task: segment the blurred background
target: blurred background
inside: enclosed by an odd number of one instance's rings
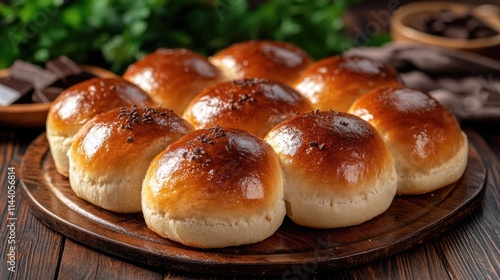
[[[179,47],[188,48],[208,56],[235,42],[251,39],[272,39],[292,42],[304,49],[316,59],[339,53],[356,46],[380,46],[390,41],[389,22],[392,11],[411,1],[405,0],[270,0],[189,0],[185,1],[155,0],[136,1],[131,0],[1,0],[0,5],[0,69],[9,67],[16,58],[40,64],[64,54],[79,63],[100,66],[111,70],[116,73],[122,73],[129,64],[160,47]],[[498,1],[457,1],[476,4],[485,3],[498,4]]]

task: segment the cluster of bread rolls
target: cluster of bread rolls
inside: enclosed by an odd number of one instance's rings
[[[162,236],[189,246],[204,248],[214,248],[254,243],[268,238],[278,229],[286,215],[298,225],[315,228],[332,228],[356,225],[373,218],[387,210],[396,194],[416,194],[433,191],[459,180],[467,166],[468,142],[455,117],[428,94],[405,87],[395,69],[376,61],[360,57],[335,56],[315,61],[303,50],[290,43],[261,40],[236,43],[209,58],[185,49],[159,49],[131,65],[121,78],[90,80],[67,90],[54,101],[47,120],[47,135],[57,170],[68,178],[76,195],[102,208],[116,212],[142,212],[147,226]]]

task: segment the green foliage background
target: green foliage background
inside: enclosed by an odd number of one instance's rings
[[[358,0],[280,0],[258,1],[236,0],[82,0],[13,0],[9,5],[0,3],[0,68],[9,67],[15,59],[21,59],[40,64],[50,59],[64,54],[78,62],[102,66],[118,73],[122,72],[129,64],[146,54],[160,47],[185,47],[206,55],[210,55],[232,43],[250,39],[271,39],[288,41],[297,44],[308,52],[316,59],[341,52],[352,45],[352,40],[342,33],[343,26],[342,15],[349,5]]]

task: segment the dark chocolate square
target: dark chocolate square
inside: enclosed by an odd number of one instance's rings
[[[26,81],[32,83],[35,89],[42,89],[47,87],[55,83],[58,79],[57,75],[36,65],[20,60],[16,60],[10,69],[10,76],[16,79]]]
[[[69,76],[74,75],[81,74],[82,70],[77,64],[67,57],[66,56],[62,56],[58,58],[51,60],[46,63],[46,68],[57,75],[59,79],[63,79]]]
[[[29,82],[24,81],[16,79],[10,76],[9,77],[1,78],[0,81],[0,106],[7,106],[18,103],[29,103],[32,90],[33,90],[33,85]]]
[[[65,90],[63,88],[55,87],[48,87],[48,88],[36,90],[35,91],[32,96],[32,102],[35,103],[49,103],[55,100],[60,94],[60,93]]]

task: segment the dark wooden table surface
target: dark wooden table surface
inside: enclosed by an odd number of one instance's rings
[[[88,247],[66,237],[46,226],[32,214],[23,195],[19,179],[22,158],[28,146],[43,130],[17,130],[6,128],[0,128],[0,176],[1,192],[0,199],[2,226],[0,274],[0,279],[194,279],[210,279],[219,277],[207,275],[197,275],[176,271],[164,271],[115,257]],[[423,244],[388,258],[353,268],[329,272],[325,275],[301,273],[293,276],[289,275],[283,279],[329,278],[342,279],[500,279],[500,130],[494,128],[499,124],[481,125],[474,124],[469,126],[481,135],[481,140],[476,146],[488,169],[486,190],[480,209],[442,234]],[[15,272],[9,271],[9,256],[11,247],[15,247]],[[14,188],[9,179],[9,171],[14,171],[15,181]],[[14,202],[15,207],[9,207],[9,200]],[[14,220],[15,228],[11,227]]]

